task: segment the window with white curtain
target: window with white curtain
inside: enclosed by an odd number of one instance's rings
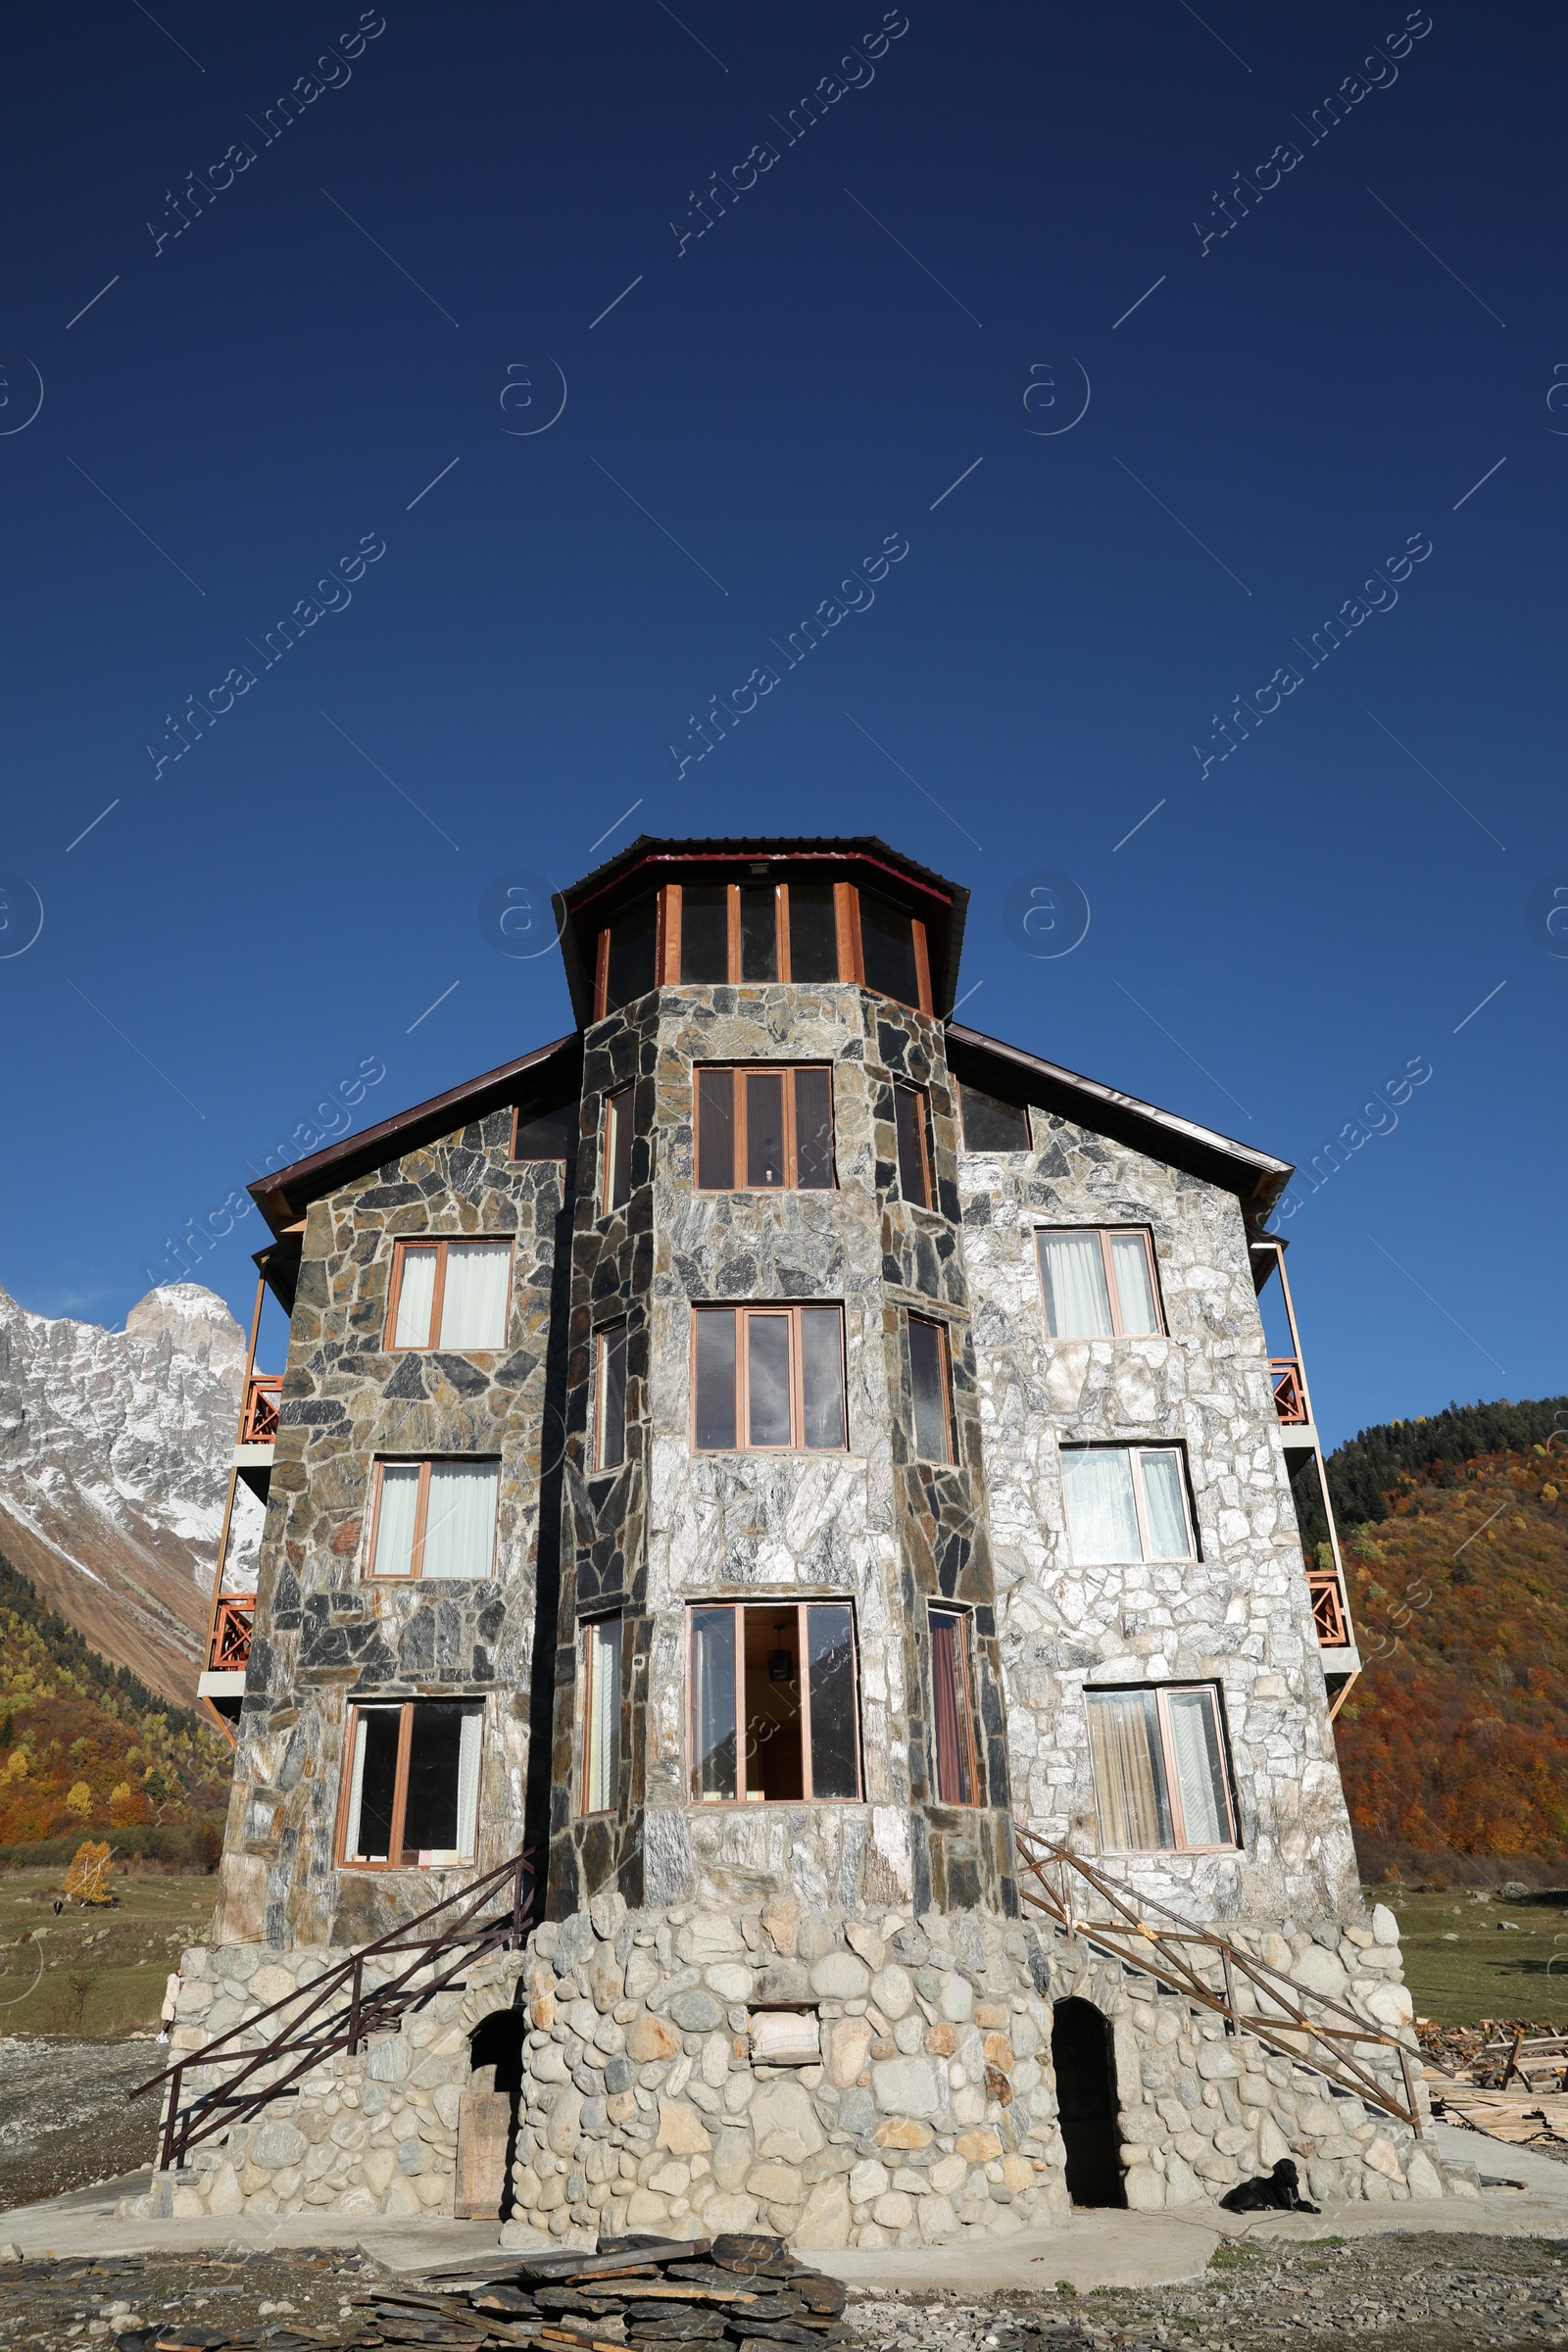
[[[375,1465],[369,1574],[374,1578],[485,1579],[493,1573],[500,1463],[494,1458],[463,1457],[415,1461],[382,1461]]]
[[[1163,1332],[1154,1278],[1152,1238],[1144,1228],[1112,1229],[1044,1229],[1036,1235],[1049,1336],[1057,1339],[1158,1336]]]
[[[1217,1693],[1209,1685],[1188,1688],[1161,1686],[1128,1690],[1085,1692],[1102,1852],[1196,1850],[1232,1846],[1238,1841]]]
[[[467,1351],[497,1349],[505,1346],[511,1284],[512,1245],[510,1240],[441,1240],[400,1242],[395,1250],[391,1347],[397,1349],[438,1348]]]
[[[1197,1556],[1180,1447],[1072,1446],[1062,1448],[1061,1460],[1068,1534],[1073,1561],[1084,1564],[1186,1559]]]
[[[583,1673],[581,1794],[581,1810],[586,1814],[614,1810],[617,1790],[621,1635],[622,1620],[618,1615],[594,1621],[582,1628]]]
[[[355,1868],[440,1867],[472,1863],[477,1853],[477,1826],[483,1709],[480,1701],[454,1700],[354,1705],[349,1714],[341,1861]]]

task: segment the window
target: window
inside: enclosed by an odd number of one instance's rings
[[[686,885],[681,894],[680,939],[680,978],[683,983],[724,984],[730,977],[729,891],[727,885]]]
[[[600,1331],[597,1338],[598,1368],[596,1429],[596,1466],[603,1471],[620,1466],[625,1458],[628,1326],[623,1321]]]
[[[695,1802],[782,1802],[859,1798],[860,1780],[854,1611],[848,1602],[699,1605],[690,1611],[690,1795]]]
[[[1085,1690],[1102,1850],[1111,1852],[1200,1849],[1235,1845],[1237,1839],[1215,1690],[1208,1688],[1160,1688],[1109,1692]]]
[[[697,1116],[697,1182],[700,1190],[830,1189],[834,1185],[831,1072],[827,1067],[763,1066],[697,1067],[695,1093]]]
[[[791,980],[806,983],[837,982],[840,978],[838,931],[834,885],[791,883],[788,887],[788,933]]]
[[[375,1466],[368,1574],[373,1578],[477,1580],[489,1578],[493,1570],[500,1465],[497,1459],[463,1458],[378,1461]]]
[[[929,994],[921,988],[920,962],[924,948],[924,927],[916,924],[910,914],[874,892],[862,889],[858,894],[859,902],[862,963],[866,986],[909,1005],[919,1007]]]
[[[977,1801],[967,1648],[966,1612],[932,1608],[929,1613],[931,1646],[937,1800],[943,1803],[968,1805]]]
[[[457,1350],[496,1349],[505,1346],[510,1287],[512,1245],[510,1240],[406,1242],[395,1245],[390,1346],[396,1349],[435,1347]]]
[[[607,1099],[605,1116],[604,1213],[610,1213],[625,1204],[632,1191],[631,1157],[634,1135],[634,1089],[626,1088]]]
[[[616,916],[611,926],[601,934],[601,1017],[614,1011],[651,991],[656,985],[657,902],[652,897]]]
[[[694,1310],[693,1442],[697,1450],[772,1449],[842,1450],[847,1445],[842,1308],[836,1305],[702,1308]]]
[[[895,1113],[900,1190],[904,1200],[927,1209],[933,1205],[928,1138],[927,1099],[922,1091],[903,1086],[895,1086]]]
[[[1175,1447],[1142,1448],[1098,1446],[1063,1448],[1062,1465],[1067,1524],[1074,1561],[1084,1564],[1182,1559],[1196,1557],[1181,1451]]]
[[[917,1458],[944,1463],[952,1459],[951,1424],[945,1331],[939,1323],[911,1315],[907,1320],[913,1436]]]
[[[1031,1147],[1029,1118],[1026,1107],[1002,1101],[965,1082],[959,1088],[965,1150],[972,1152],[1027,1152]]]
[[[572,1101],[547,1109],[519,1107],[516,1112],[511,1157],[514,1161],[564,1161],[574,1155],[578,1134],[578,1103]]]
[[[1094,1230],[1044,1230],[1036,1236],[1049,1333],[1054,1339],[1159,1335],[1162,1328],[1156,1299],[1151,1236],[1142,1228]]]
[[[616,1806],[618,1773],[621,1619],[618,1615],[589,1623],[581,1629],[583,1667],[581,1811],[586,1814],[612,1811]]]
[[[357,1867],[442,1866],[475,1860],[482,1703],[467,1700],[354,1705],[349,1713],[345,1816],[341,1855],[344,1864]]]

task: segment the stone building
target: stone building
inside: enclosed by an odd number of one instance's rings
[[[500,2099],[513,2232],[780,2227],[806,2245],[885,2244],[1015,2230],[1084,2202],[1195,2203],[1293,2150],[1320,2196],[1459,2191],[1406,2124],[1034,1911],[1026,1836],[1088,1858],[1136,1905],[1166,1905],[1397,2037],[1410,2019],[1391,1915],[1363,1913],[1330,1714],[1357,1667],[1335,1551],[1303,1557],[1291,1482],[1321,1470],[1298,1356],[1269,1359],[1257,1291],[1284,1261],[1263,1224],[1291,1173],[1286,1163],[954,1022],[966,893],[875,840],[671,842],[642,839],[556,901],[576,1030],[254,1186],[275,1240],[258,1262],[291,1317],[213,1946],[189,1954],[175,2041],[187,2060],[291,1987],[528,1846],[545,1885],[535,1931],[205,2153],[169,2190],[175,2210],[452,2210],[466,2115]]]

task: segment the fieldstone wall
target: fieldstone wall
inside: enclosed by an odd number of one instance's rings
[[[501,1108],[441,1142],[404,1155],[309,1209],[260,1568],[256,1624],[239,1731],[216,1932],[220,1941],[301,1944],[365,1942],[468,1881],[471,1871],[340,1872],[333,1866],[344,1729],[350,1697],[478,1696],[485,1700],[477,1870],[496,1866],[521,1846],[529,1749],[529,1704],[540,1552],[540,1496],[551,1430],[559,1458],[559,1421],[547,1423],[554,1268],[564,1205],[560,1163],[511,1164],[512,1111]],[[481,1583],[368,1582],[368,1512],[374,1456],[380,1453],[497,1453],[501,1460],[495,1574]],[[513,1295],[505,1348],[474,1353],[389,1351],[384,1348],[394,1240],[411,1236],[514,1236]]]
[[[971,1289],[1015,1813],[1020,1824],[1089,1856],[1134,1890],[1170,1903],[1189,1918],[1284,1920],[1294,1930],[1358,1913],[1356,1863],[1327,1711],[1324,1682],[1240,1205],[1235,1196],[1035,1107],[1031,1154],[966,1155],[961,1163],[965,1260]],[[1243,1849],[1234,1854],[1101,1857],[1083,1688],[1176,1681],[1218,1682],[1223,1693]],[[1202,1557],[1199,1560],[1087,1567],[1073,1562],[1064,1521],[1059,1446],[1062,1440],[1183,1443]],[[1047,1332],[1034,1234],[1049,1224],[1140,1224],[1152,1230],[1168,1337],[1054,1342]]]

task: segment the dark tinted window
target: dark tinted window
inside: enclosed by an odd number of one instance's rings
[[[515,1161],[564,1160],[574,1153],[578,1135],[579,1114],[577,1102],[573,1101],[546,1110],[518,1109],[512,1156]]]
[[[652,898],[616,917],[612,925],[605,1012],[612,1012],[652,990],[655,980],[656,906]]]
[[[795,1072],[797,1186],[801,1189],[829,1189],[834,1183],[831,1074],[827,1068],[804,1068]]]
[[[732,1310],[699,1312],[696,1321],[695,1435],[697,1447],[704,1449],[732,1448],[736,1441],[736,1317]]]
[[[725,885],[684,885],[681,900],[681,978],[684,983],[724,983],[728,978],[728,892]]]
[[[788,893],[791,974],[793,982],[835,982],[840,978],[833,885],[790,883]]]
[[[771,982],[777,978],[777,924],[776,892],[770,886],[743,887],[740,893],[741,933],[741,978],[748,982]]]
[[[965,1083],[961,1084],[960,1093],[964,1145],[968,1152],[1023,1152],[1031,1149],[1027,1109],[1022,1106],[1003,1102]]]
[[[784,1090],[785,1072],[754,1070],[746,1073],[747,1164],[745,1181],[748,1189],[781,1188],[785,1182]]]
[[[461,1842],[459,1832],[460,1765],[464,1717],[473,1710],[456,1702],[427,1702],[414,1706],[403,1834],[404,1855],[423,1849],[455,1851]]]
[[[873,892],[862,890],[859,895],[863,964],[866,986],[910,1005],[918,1005],[919,994],[911,916]]]
[[[630,1198],[632,1187],[631,1157],[634,1135],[634,1089],[628,1088],[609,1099],[606,1115],[607,1135],[606,1142],[608,1185],[605,1206],[610,1211],[623,1206]]]
[[[625,1454],[627,1348],[627,1326],[623,1322],[604,1332],[600,1337],[601,1376],[599,1410],[599,1467],[609,1469],[622,1464]]]
[[[900,1086],[895,1089],[895,1106],[900,1189],[904,1200],[923,1207],[930,1207],[925,1146],[925,1103],[923,1095],[915,1090]]]
[[[920,1459],[941,1462],[951,1459],[945,1352],[941,1328],[933,1322],[911,1316],[907,1324],[911,1384],[911,1396],[915,1452]]]
[[[705,1190],[731,1190],[734,1185],[734,1072],[729,1068],[697,1071],[698,1152],[698,1187]]]

